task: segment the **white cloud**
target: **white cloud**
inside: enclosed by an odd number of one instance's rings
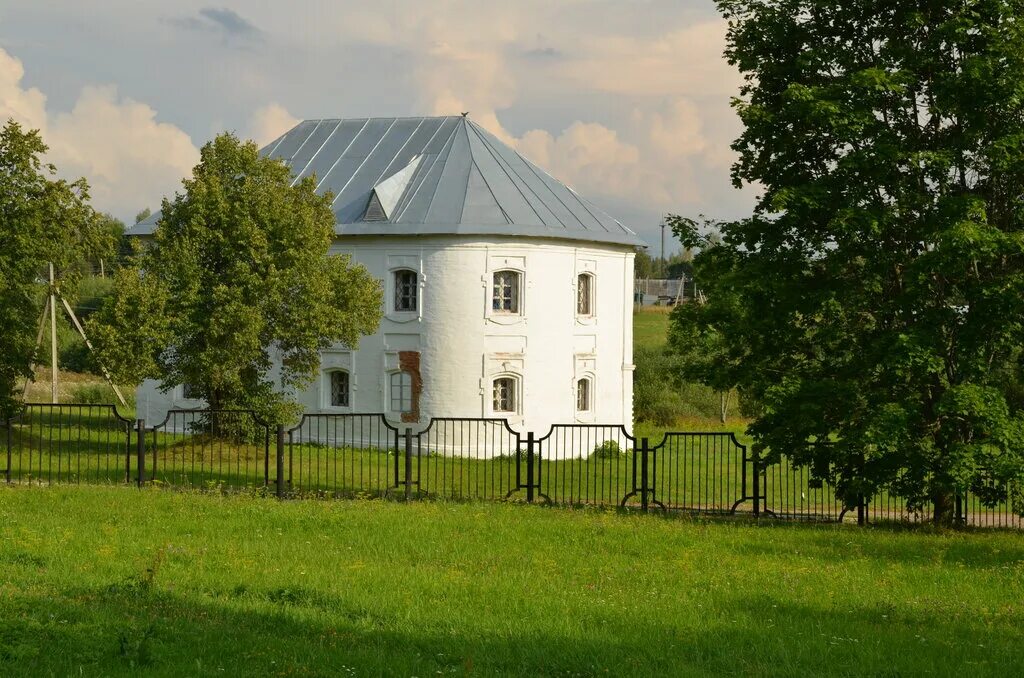
[[[20,84],[25,71],[19,60],[0,48],[0,119],[13,118],[28,127],[39,129],[50,149],[46,158],[57,167],[60,175],[72,179],[83,175],[91,185],[93,207],[125,218],[144,206],[156,208],[164,195],[173,193],[182,178],[189,173],[199,158],[198,151],[187,134],[172,124],[156,122],[156,112],[146,104],[120,97],[113,86],[88,86],[83,88],[71,111],[53,114],[46,111],[46,96],[36,88],[26,89]]]
[[[281,105],[275,102],[257,109],[251,116],[245,136],[255,141],[262,147],[273,141],[299,123],[300,121]]]

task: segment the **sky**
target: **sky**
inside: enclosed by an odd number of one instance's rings
[[[199,147],[225,129],[265,145],[303,118],[468,114],[477,122],[638,233],[659,253],[661,220],[666,213],[727,219],[748,214],[755,193],[732,188],[729,169],[735,155],[728,146],[741,129],[729,102],[737,93],[741,76],[722,58],[726,27],[710,0],[315,0],[100,1],[4,0],[0,5],[0,122],[11,118],[42,131],[51,160],[65,177],[87,177],[94,206],[129,222],[143,207],[158,209],[162,196],[172,196],[198,160]]]

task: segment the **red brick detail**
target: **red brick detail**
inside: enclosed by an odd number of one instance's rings
[[[398,355],[400,371],[410,373],[412,381],[412,408],[410,412],[402,413],[401,420],[404,423],[414,423],[419,421],[420,415],[420,397],[422,389],[422,380],[420,370],[420,353],[417,351],[399,351]]]

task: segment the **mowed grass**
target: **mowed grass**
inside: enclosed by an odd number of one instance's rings
[[[0,675],[572,675],[791,675],[795,676],[926,675],[1012,676],[1024,672],[1024,542],[1018,534],[866,530],[829,526],[699,522],[602,512],[477,503],[293,502],[110,488],[16,488],[0,488]]]

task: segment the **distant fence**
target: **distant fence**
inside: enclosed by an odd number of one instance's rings
[[[6,450],[5,481],[24,484],[117,483],[151,484],[207,490],[248,490],[281,496],[373,496],[515,501],[651,509],[721,515],[743,514],[787,519],[868,523],[886,521],[924,522],[930,519],[927,506],[920,512],[907,512],[904,500],[882,493],[846,507],[828,483],[814,481],[806,467],[793,467],[785,456],[772,464],[762,462],[729,432],[667,432],[658,443],[636,438],[620,425],[555,424],[543,435],[516,432],[505,419],[469,418],[434,418],[419,432],[390,423],[383,414],[306,414],[294,428],[270,424],[249,411],[209,410],[172,410],[154,427],[122,417],[113,405],[67,405],[31,404],[0,428]],[[956,519],[969,525],[1023,528],[1024,523],[1010,503],[989,507],[969,493],[956,499]]]

